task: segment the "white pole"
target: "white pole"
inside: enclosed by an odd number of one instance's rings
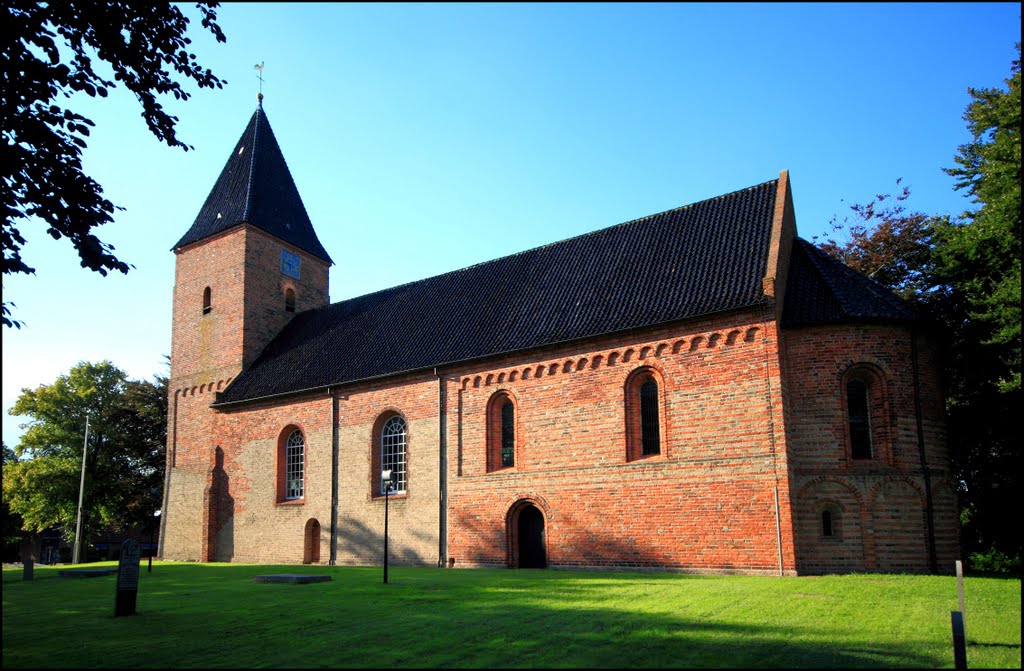
[[[83,443],[83,452],[78,507],[74,547],[73,558],[73,564],[79,564],[80,548],[80,543],[82,520],[82,509],[84,486],[86,459],[87,445],[89,426],[89,419],[87,414],[86,416],[85,437]]]

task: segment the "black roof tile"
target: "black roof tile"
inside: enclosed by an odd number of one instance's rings
[[[297,314],[261,354],[218,398],[219,405],[307,390],[538,347],[766,303],[762,282],[767,262],[778,179],[746,189],[484,263]]]
[[[778,179],[743,190],[473,266],[297,314],[250,366],[218,398],[216,405],[236,403],[402,373],[764,304],[762,281],[767,263]],[[917,317],[913,309],[883,286],[838,262],[805,240],[796,237],[791,255],[782,321],[784,327],[855,321],[910,321]]]
[[[265,113],[259,104],[192,226],[174,246],[174,250],[233,228],[243,223],[248,223],[329,263],[333,262],[317,237]]]
[[[881,284],[852,269],[805,240],[796,238],[787,279],[782,318],[783,327],[857,321],[885,321],[904,322],[920,318],[911,306]]]

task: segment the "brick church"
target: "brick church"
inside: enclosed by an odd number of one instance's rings
[[[341,302],[329,302],[328,278],[332,260],[314,230],[260,102],[193,224],[173,248],[176,257],[166,479],[159,547],[164,560],[381,565],[385,508],[389,511],[389,564],[453,567],[646,567],[696,572],[796,575],[841,572],[947,572],[959,554],[956,497],[945,440],[939,356],[926,327],[909,306],[869,279],[838,263],[797,235],[788,173],[754,186],[494,260]]]

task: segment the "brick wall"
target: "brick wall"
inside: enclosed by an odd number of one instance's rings
[[[248,525],[232,511],[245,504],[249,474],[262,474],[265,467],[263,448],[234,426],[229,417],[211,409],[216,392],[223,390],[294,315],[285,309],[285,290],[292,289],[296,296],[296,312],[328,303],[328,264],[245,224],[176,252],[169,401],[167,465],[160,545],[164,559],[207,560],[226,557],[257,556],[267,552],[237,539],[250,537]],[[281,273],[280,254],[282,247],[302,258],[300,280]],[[204,310],[204,290],[210,289],[210,310]],[[253,537],[258,545],[263,530],[258,529]],[[301,514],[278,512],[276,518]]]
[[[937,568],[941,573],[951,572],[958,555],[956,502],[943,423],[943,406],[937,353],[929,337],[918,337],[918,386],[920,390],[921,430],[930,481],[926,483],[921,462],[910,329],[905,327],[872,325],[832,325],[787,331],[784,337],[785,411],[796,530],[797,569],[802,573],[849,571],[928,571],[928,502],[930,493]],[[860,460],[851,458],[843,380],[856,370],[868,371],[878,397],[873,398],[870,415],[874,457]],[[828,507],[839,513],[833,538],[822,537],[821,512]]]
[[[315,520],[319,525],[318,543],[320,563],[328,563],[330,552],[332,441],[332,401],[326,394],[277,405],[263,404],[221,412],[218,416],[217,441],[223,452],[222,489],[218,493],[214,530],[217,540],[214,556],[216,561],[234,561],[246,563],[299,563],[304,562],[307,524]],[[280,462],[278,446],[294,429],[301,430],[304,440],[304,497],[296,500],[280,500],[277,480],[285,465]]]
[[[400,414],[407,423],[408,491],[388,498],[390,563],[414,565],[519,566],[535,531],[521,526],[535,508],[544,522],[543,552],[550,566],[657,567],[691,571],[785,574],[867,570],[922,571],[929,568],[929,529],[940,571],[957,558],[956,499],[946,452],[938,356],[927,338],[918,339],[919,433],[909,330],[891,326],[834,326],[777,332],[773,308],[737,312],[506,356],[434,371],[406,375],[216,411],[208,406],[292,315],[284,310],[284,291],[295,290],[298,311],[327,303],[327,267],[305,255],[301,282],[280,274],[280,242],[245,226],[179,253],[176,273],[168,461],[161,548],[166,559],[272,563],[331,562],[332,478],[337,447],[337,563],[354,565],[382,563],[385,499],[379,494],[379,426],[386,414]],[[843,390],[852,370],[870,381],[875,459],[851,461]],[[626,398],[630,378],[646,371],[658,384],[659,454],[642,456],[626,429],[640,430]],[[296,427],[305,438],[305,494],[299,502],[279,500],[280,442]],[[497,425],[486,409],[498,393],[514,400],[514,466],[488,466],[488,432],[493,453]],[[210,285],[213,295],[211,314],[202,316],[202,290]],[[827,511],[834,534],[824,535],[822,512]],[[921,467],[920,436],[930,479]]]
[[[786,482],[785,443],[781,420],[770,407],[780,395],[774,324],[761,322],[759,313],[742,313],[612,339],[606,338],[527,356],[505,359],[462,372],[449,386],[448,485],[449,499],[448,554],[457,566],[517,566],[515,517],[521,500],[528,501],[543,512],[548,563],[553,566],[650,566],[706,571],[779,572],[781,526],[783,571],[794,572]],[[631,372],[650,366],[662,381],[661,454],[627,461],[625,390]],[[505,391],[516,398],[516,463],[510,468],[487,472],[486,407],[493,395]],[[779,485],[780,521],[776,527],[775,486]]]
[[[439,542],[440,505],[438,395],[438,381],[430,373],[416,376],[402,376],[374,385],[360,385],[347,388],[338,398],[339,476],[339,534],[338,564],[379,565],[383,560],[383,539],[385,499],[380,493],[379,467],[380,441],[374,439],[374,426],[383,415],[395,412],[405,419],[407,427],[407,487],[405,493],[391,495],[387,501],[389,522],[389,563],[409,565],[437,565],[440,553]]]

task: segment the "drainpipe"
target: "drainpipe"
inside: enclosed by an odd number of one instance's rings
[[[447,508],[446,493],[447,471],[446,420],[446,386],[444,381],[436,368],[433,369],[438,382],[439,458],[439,530],[438,567],[446,566],[447,532]]]
[[[338,424],[338,407],[339,401],[336,394],[332,389],[328,387],[328,394],[331,400],[332,453],[331,503],[330,565],[335,565],[337,558],[338,501],[339,459]]]
[[[917,340],[917,326],[911,326],[911,352],[913,379],[915,414],[918,447],[925,488],[927,536],[929,561],[929,568],[931,573],[937,573],[937,562],[934,531],[934,515],[931,485],[930,470],[927,464],[925,444],[923,432],[923,419],[922,415]]]

